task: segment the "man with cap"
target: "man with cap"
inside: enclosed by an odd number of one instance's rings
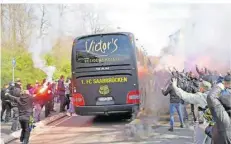
[[[212,131],[212,140],[213,144],[231,144],[231,95],[230,91],[231,85],[231,76],[229,75],[228,75],[224,77],[224,85],[221,83],[218,84],[214,86],[208,95],[207,100],[208,106],[215,121],[216,122],[211,131]]]
[[[230,95],[231,93],[231,75],[229,74],[225,76],[223,80],[224,82],[224,88],[221,92],[221,95]]]
[[[200,123],[204,123],[204,126],[209,126],[214,124],[213,121],[212,116],[210,112],[207,108],[207,101],[206,101],[210,88],[211,90],[211,85],[209,82],[203,81],[200,84],[200,92],[194,93],[189,93],[185,91],[180,88],[177,87],[177,79],[173,79],[173,87],[176,93],[180,98],[186,102],[191,104],[196,105],[199,107],[198,118],[199,116],[199,121]],[[197,143],[201,143],[205,142],[206,143],[210,143],[211,140],[212,139],[206,136],[201,135],[201,136],[196,135],[196,139]],[[196,131],[201,129],[195,129]],[[206,119],[206,121],[203,120]]]
[[[202,108],[206,108],[207,104],[207,100],[206,102],[207,96],[208,95],[210,88],[211,90],[211,84],[209,82],[203,81],[200,83],[200,92],[194,93],[189,93],[185,91],[180,88],[177,87],[177,79],[173,79],[173,87],[177,95],[183,100],[188,103],[192,104],[197,105]]]

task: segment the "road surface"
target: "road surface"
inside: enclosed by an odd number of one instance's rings
[[[69,117],[67,116],[47,126],[40,130],[36,131],[31,135],[30,140],[30,144],[134,144],[138,143],[143,144],[193,144],[193,130],[188,128],[179,128],[179,124],[180,123],[176,122],[176,126],[173,132],[168,132],[168,128],[169,126],[167,121],[162,121],[160,125],[153,129],[152,135],[149,137],[144,139],[134,140],[134,138],[129,137],[125,136],[124,131],[124,126],[128,123],[126,120],[122,120],[117,116],[104,117],[82,116],[77,116]],[[10,142],[10,144],[20,144],[18,138],[17,140]]]

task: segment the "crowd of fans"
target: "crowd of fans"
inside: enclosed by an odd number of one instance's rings
[[[184,124],[188,121],[188,114],[186,108],[186,104],[191,104],[191,112],[193,117],[193,121],[200,123],[198,124],[206,125],[205,132],[206,136],[203,141],[203,143],[208,144],[231,144],[231,78],[230,71],[223,75],[220,74],[216,71],[212,72],[205,68],[200,70],[196,65],[196,70],[198,73],[198,77],[191,72],[181,72],[174,70],[169,69],[172,76],[167,87],[162,89],[162,92],[164,96],[170,95],[170,126],[169,131],[174,131],[174,113],[176,109],[181,123],[180,127],[184,128]]]
[[[60,109],[59,107],[60,112],[67,112],[70,117],[74,112],[73,101],[71,95],[71,82],[70,78],[64,79],[64,76],[61,76],[59,80],[55,81],[47,81],[45,78],[40,84],[37,80],[34,85],[30,84],[26,84],[26,89],[23,89],[22,83],[20,79],[18,78],[15,83],[5,84],[1,91],[2,110],[1,113],[1,122],[7,123],[12,121],[11,131],[13,132],[18,130],[22,127],[22,131],[20,141],[26,144],[28,143],[31,129],[34,125],[33,126],[33,122],[39,122],[41,119],[41,114],[43,107],[45,110],[45,117],[51,116],[52,112],[56,112],[55,109],[55,103],[60,103]]]
[[[181,128],[185,127],[185,122],[187,122],[189,118],[186,107],[189,103],[191,106],[191,111],[194,123],[195,122],[199,121],[200,124],[206,125],[205,133],[208,134],[203,143],[212,144],[231,144],[231,76],[229,71],[224,76],[215,71],[213,72],[205,68],[201,70],[196,65],[196,70],[198,73],[198,77],[191,72],[179,71],[175,69],[173,70],[169,69],[172,76],[166,88],[162,89],[162,92],[164,96],[170,95],[170,126],[169,131],[174,131],[174,116],[175,110],[177,111],[181,125],[180,126]],[[28,144],[30,135],[31,125],[30,125],[32,121],[39,122],[41,117],[41,113],[43,108],[45,109],[45,117],[49,117],[55,111],[54,107],[55,103],[60,103],[60,112],[64,112],[67,111],[70,117],[74,112],[73,101],[71,95],[71,81],[68,77],[65,81],[64,76],[61,76],[59,80],[51,82],[44,79],[40,84],[37,80],[34,85],[28,83],[24,90],[20,79],[17,79],[15,83],[5,84],[1,91],[2,108],[1,115],[1,121],[6,123],[12,120],[12,125],[11,130],[14,131],[19,130],[21,125],[22,131],[20,141],[26,144]],[[5,117],[3,117],[5,112]]]

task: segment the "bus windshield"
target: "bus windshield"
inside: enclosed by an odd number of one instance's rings
[[[89,64],[105,63],[120,64],[122,61],[123,63],[131,59],[132,53],[133,53],[132,48],[132,44],[129,38],[129,36],[121,34],[104,34],[102,35],[90,36],[78,39],[76,44],[75,44],[74,48],[76,52],[76,63],[85,65]]]

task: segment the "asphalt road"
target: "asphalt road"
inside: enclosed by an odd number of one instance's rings
[[[168,122],[161,122],[162,124],[154,129],[153,128],[152,134],[149,138],[134,140],[134,138],[129,138],[125,135],[124,130],[124,126],[129,122],[125,120],[121,120],[121,117],[117,116],[104,117],[84,116],[76,116],[72,117],[65,117],[33,133],[30,138],[30,144],[134,144],[132,143],[149,144],[192,144],[193,142],[193,130],[186,128],[179,128],[179,123],[176,122],[176,126],[174,132],[168,132]],[[15,140],[9,144],[20,144],[19,140]]]

